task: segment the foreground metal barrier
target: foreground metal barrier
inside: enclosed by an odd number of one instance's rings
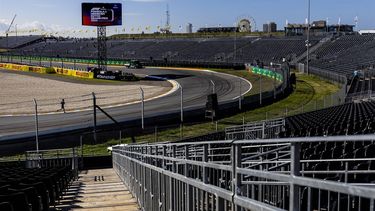
[[[283,118],[277,118],[279,119],[265,120],[257,122],[246,123],[246,124],[238,126],[234,126],[225,128],[225,132],[226,140],[240,140],[247,139],[245,140],[279,138],[279,134],[283,131],[284,131],[285,125],[285,119]]]
[[[58,167],[71,166],[71,168],[74,172],[77,177],[79,169],[82,164],[82,152],[77,148],[69,148],[65,149],[42,150],[34,151],[26,151],[26,168],[43,168]]]
[[[361,174],[374,174],[374,169],[362,170],[350,169],[347,163],[344,171],[322,171],[317,168],[308,168],[308,164],[331,162],[349,163],[353,161],[357,163],[362,159],[355,159],[340,158],[332,160],[301,160],[301,147],[325,144],[355,143],[374,145],[375,135],[356,136],[318,137],[258,140],[228,141],[142,145],[126,145],[113,147],[113,164],[115,170],[137,200],[142,210],[220,210],[351,210],[374,210],[375,188],[369,183],[362,183],[357,180],[350,181],[351,175],[355,177]],[[345,182],[340,179],[330,179],[330,173],[344,175]],[[372,158],[366,159],[366,162],[375,162],[373,154]],[[327,174],[325,179],[316,175]]]

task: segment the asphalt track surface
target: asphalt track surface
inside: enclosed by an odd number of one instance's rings
[[[207,71],[187,70],[181,70],[154,68],[136,69],[129,69],[121,67],[115,67],[109,66],[109,70],[120,69],[137,74],[160,77],[177,82],[179,88],[174,92],[165,96],[145,102],[145,108],[144,113],[146,118],[180,111],[180,100],[181,86],[183,89],[183,97],[184,113],[188,112],[193,109],[204,107],[207,99],[207,95],[212,93],[213,89],[212,80],[214,83],[219,103],[233,101],[237,101],[240,93],[244,94],[251,90],[251,84],[247,81],[234,76]],[[93,125],[93,111],[87,111],[75,112],[63,114],[59,113],[39,116],[39,134],[42,135],[76,129],[87,128]],[[0,141],[30,137],[35,136],[35,118],[32,116],[14,116],[0,117]],[[141,103],[136,103],[118,107],[107,108],[104,110],[119,122],[137,119],[141,119]],[[97,114],[97,125],[112,123],[105,115],[98,111]],[[64,63],[64,68],[73,68],[73,64],[68,63]],[[87,69],[87,65],[76,64],[77,68]],[[61,64],[55,63],[52,65],[61,67]],[[41,63],[49,66],[49,62]],[[34,62],[36,66],[40,62]]]

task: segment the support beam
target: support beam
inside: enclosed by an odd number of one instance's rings
[[[104,26],[98,26],[97,31],[97,41],[98,59],[97,57],[98,66],[101,70],[106,71],[107,69],[107,54],[106,35],[106,27]]]

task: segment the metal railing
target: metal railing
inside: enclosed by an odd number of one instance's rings
[[[301,146],[305,147],[310,144],[319,143],[363,143],[368,142],[372,144],[375,139],[375,135],[363,135],[361,136],[346,136],[276,139],[207,142],[117,146],[113,148],[113,164],[115,170],[137,200],[142,210],[286,210],[374,210],[375,190],[369,183],[359,184],[348,181],[342,182],[311,176],[311,172],[322,175],[325,171],[310,170],[306,169],[306,163],[319,163],[321,160],[303,160],[301,156]],[[374,170],[364,171],[358,171],[346,168],[343,175],[356,175],[360,173],[374,174]],[[340,158],[332,160],[324,160],[321,162],[357,162],[361,159],[345,159]],[[375,162],[375,158],[366,160]]]
[[[243,125],[237,126],[228,127],[225,129],[226,139],[229,140],[239,140],[244,139],[248,140],[257,139],[274,138],[278,138],[280,133],[282,132],[285,126],[285,119],[283,118],[279,118],[277,119],[260,121],[258,122],[247,123]]]
[[[77,148],[69,148],[65,149],[42,150],[34,151],[26,151],[26,168],[39,168],[60,167],[70,166],[77,176],[78,175],[78,171],[82,163],[82,151]]]
[[[359,92],[348,94],[345,101],[347,102],[351,102],[359,100],[367,100],[371,99],[373,100],[375,96],[374,95],[373,91],[371,90],[367,90],[365,91]]]

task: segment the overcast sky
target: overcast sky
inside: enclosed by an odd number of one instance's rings
[[[157,26],[165,25],[166,19],[165,11],[168,3],[170,8],[172,30],[175,32],[184,32],[187,23],[192,23],[195,30],[204,26],[232,26],[239,17],[250,17],[254,18],[258,29],[262,30],[262,24],[272,20],[277,23],[280,30],[288,20],[289,23],[304,23],[307,16],[307,0],[128,0],[108,1],[104,0],[98,1],[64,0],[0,0],[0,35],[3,35],[14,14],[18,14],[15,23],[19,32],[34,29],[40,29],[51,32],[70,32],[81,33],[85,36],[94,36],[93,28],[81,26],[81,2],[105,2],[122,3],[123,7],[123,26],[119,27],[108,27],[109,34],[122,31],[125,29],[127,33],[135,33],[139,30],[147,32],[152,32],[157,30]],[[358,16],[358,29],[375,29],[375,0],[311,0],[312,7],[311,8],[312,20],[328,20],[330,24],[337,24],[340,18],[342,24],[354,24],[355,17]],[[146,27],[151,28],[146,31]]]

